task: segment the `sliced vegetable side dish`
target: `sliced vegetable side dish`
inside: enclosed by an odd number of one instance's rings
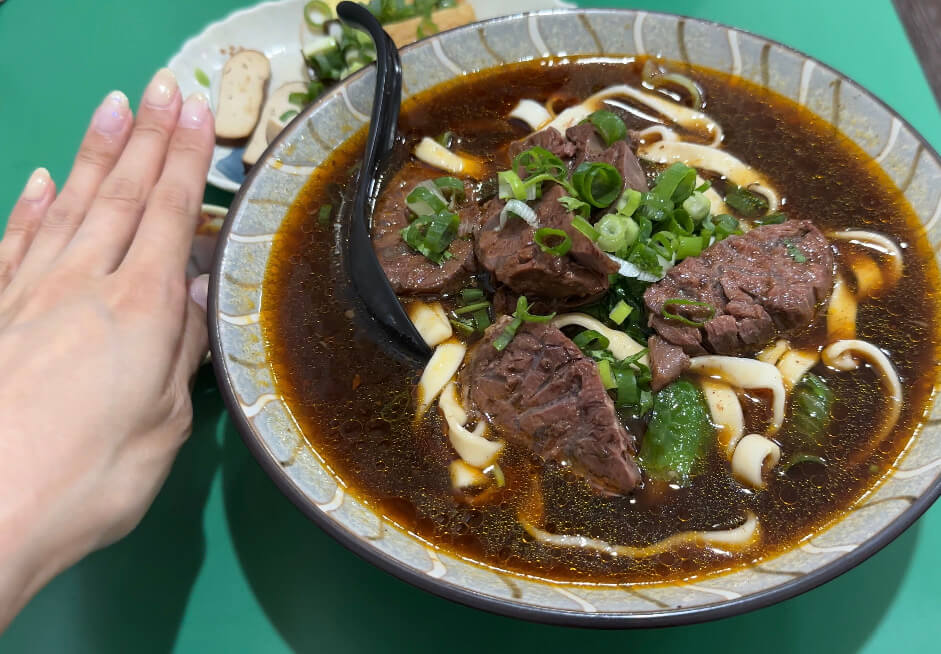
[[[385,516],[429,541],[490,566],[548,578],[652,583],[741,566],[788,548],[837,517],[883,476],[919,425],[936,379],[939,276],[933,257],[903,196],[858,148],[795,103],[745,81],[699,68],[642,57],[604,63],[576,58],[527,62],[470,75],[419,95],[402,107],[402,140],[375,207],[371,230],[377,257],[434,355],[422,371],[411,370],[374,339],[349,288],[337,240],[346,237],[345,202],[362,135],[345,144],[312,176],[276,238],[265,283],[262,320],[278,387],[308,440],[356,493]]]

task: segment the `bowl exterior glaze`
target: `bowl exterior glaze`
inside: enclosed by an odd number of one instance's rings
[[[731,573],[702,576],[682,583],[644,586],[554,583],[488,568],[443,552],[383,520],[347,491],[322,458],[308,446],[273,383],[259,323],[263,279],[273,239],[291,203],[314,169],[338,146],[368,122],[375,74],[371,67],[353,76],[292,122],[251,175],[232,205],[217,252],[210,294],[212,358],[231,413],[251,451],[284,492],[308,516],[365,559],[418,586],[448,598],[494,612],[551,623],[609,627],[648,626],[696,622],[735,614],[785,599],[816,586],[853,567],[892,540],[928,508],[941,491],[941,409],[935,407],[891,474],[842,518],[785,553]],[[686,60],[741,76],[793,99],[833,124],[874,158],[910,201],[936,251],[941,243],[941,162],[930,146],[887,106],[833,69],[785,46],[722,25],[671,15],[622,10],[580,10],[544,12],[501,18],[439,34],[402,50],[405,98],[468,72],[550,55],[615,55],[658,54],[673,60]]]

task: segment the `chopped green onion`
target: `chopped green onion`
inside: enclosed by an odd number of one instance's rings
[[[461,296],[463,301],[468,302],[479,300],[485,297],[484,291],[478,288],[466,288],[461,290]]]
[[[624,321],[632,312],[633,308],[622,299],[621,298],[609,314],[609,319],[617,325],[621,325]]]
[[[550,228],[538,228],[534,234],[534,242],[539,246],[542,251],[555,256],[560,257],[568,253],[572,246],[572,241],[569,235],[564,231],[560,229]],[[555,245],[549,245],[549,239],[562,239]]]
[[[611,365],[610,361],[606,359],[603,359],[597,363],[599,372],[603,386],[609,390],[619,387],[612,374]]]
[[[739,221],[729,214],[721,214],[715,217],[714,225],[716,240],[719,241],[731,235],[743,233],[740,226]]]
[[[608,348],[610,344],[609,339],[598,331],[592,330],[584,330],[575,336],[572,340],[575,345],[584,352],[591,350],[604,350]]]
[[[623,183],[623,178],[616,168],[610,164],[599,162],[582,162],[572,175],[572,185],[581,199],[598,208],[608,207],[619,197]]]
[[[305,92],[295,92],[289,94],[288,99],[290,103],[298,106],[303,107],[307,104],[308,98],[308,94]]]
[[[417,185],[406,197],[406,203],[409,209],[418,216],[430,215],[442,211],[448,206],[443,195],[434,182],[427,180]]]
[[[538,219],[535,211],[524,202],[514,199],[509,199],[499,214],[499,229],[503,229],[507,221],[511,217],[515,217],[519,218],[535,229],[538,227]]]
[[[614,253],[625,250],[635,242],[639,233],[639,227],[633,219],[619,214],[607,214],[594,226],[598,233],[597,245],[601,250]]]
[[[587,120],[593,124],[596,130],[607,146],[611,146],[614,142],[624,139],[627,134],[627,129],[622,119],[611,111],[605,110],[598,110],[589,115]]]
[[[703,193],[710,188],[711,188],[712,184],[710,181],[706,180],[699,186],[694,189],[694,192]]]
[[[449,318],[449,322],[460,332],[466,336],[468,336],[472,334],[476,331],[474,326],[470,323],[465,321],[454,318]]]
[[[678,161],[665,169],[660,175],[651,193],[660,199],[666,201],[681,202],[692,193],[696,177],[696,170]]]
[[[631,368],[624,366],[619,366],[614,373],[615,381],[617,389],[617,405],[623,407],[633,405],[637,405],[641,399],[637,376]]]
[[[320,225],[325,226],[329,223],[331,216],[333,208],[332,204],[326,204],[321,206],[318,212],[318,221]]]
[[[512,341],[523,321],[521,318],[515,317],[493,341],[493,347],[498,351],[504,350],[511,341]]]
[[[433,262],[440,264],[452,256],[448,249],[451,243],[457,235],[460,220],[457,214],[446,211],[440,211],[432,215],[419,216],[400,232],[403,241],[413,249],[420,253]]]
[[[539,185],[534,184],[526,185],[515,172],[511,170],[499,172],[497,177],[498,181],[498,197],[501,199],[514,199],[522,201],[537,199],[540,189]]]
[[[491,321],[488,308],[484,308],[477,311],[473,314],[474,322],[478,331],[484,331],[491,325]]]
[[[490,307],[490,303],[487,301],[482,301],[471,304],[464,306],[454,310],[454,314],[459,315],[468,313],[472,313],[481,309],[486,309]]]
[[[631,216],[639,207],[643,198],[643,194],[637,190],[628,188],[622,194],[618,200],[616,207],[617,213],[627,216]]]
[[[201,69],[197,67],[194,72],[195,78],[198,83],[202,86],[206,88],[210,88],[210,80],[206,72]]]
[[[599,238],[599,233],[588,221],[577,215],[572,218],[572,226],[580,232],[590,240],[595,241]]]
[[[305,21],[309,27],[313,29],[320,28],[332,17],[332,12],[327,3],[320,0],[310,0],[304,7],[303,13]]]
[[[434,180],[434,184],[445,197],[450,199],[451,203],[463,202],[466,197],[464,185],[462,181],[454,177],[448,176],[440,177]]]
[[[298,114],[298,111],[294,110],[289,110],[280,115],[279,120],[281,122],[286,122]]]
[[[450,131],[445,131],[437,137],[434,140],[444,147],[449,149],[452,147],[455,136],[454,132]]]
[[[768,210],[769,206],[767,199],[762,195],[753,192],[738,186],[734,186],[726,193],[725,202],[736,211],[747,218],[754,218],[763,214]]]
[[[568,166],[558,157],[542,147],[535,146],[518,154],[512,161],[511,169],[522,176],[528,177],[546,174],[555,179],[565,179],[568,175]]]
[[[698,256],[703,250],[703,236],[681,236],[677,238],[677,245],[675,253],[676,259],[679,260],[692,256]]]
[[[422,39],[439,31],[438,26],[430,18],[426,17],[421,20],[416,30],[416,35],[418,39]]]
[[[696,222],[703,220],[709,213],[711,206],[709,200],[700,192],[694,192],[681,205],[691,219]]]
[[[715,316],[717,309],[712,305],[708,303],[680,298],[672,298],[665,301],[661,310],[661,314],[664,318],[674,320],[683,324],[695,327],[702,327]],[[707,309],[710,313],[706,319],[701,321],[695,321],[678,314],[667,311],[667,306],[688,306]]]
[[[674,259],[678,244],[678,236],[672,232],[663,230],[652,235],[650,239],[650,244],[657,254],[667,260]]]
[[[592,209],[589,204],[577,198],[567,195],[559,198],[559,203],[563,205],[568,211],[585,220],[589,217]]]
[[[542,323],[546,323],[552,320],[556,315],[554,312],[544,316],[529,314],[529,304],[527,298],[524,296],[520,296],[517,302],[517,306],[514,315],[521,320],[527,322]]]

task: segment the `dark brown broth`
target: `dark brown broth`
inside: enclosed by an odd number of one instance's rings
[[[537,544],[518,526],[517,511],[529,496],[535,465],[528,453],[510,446],[501,460],[508,485],[493,503],[469,506],[452,495],[446,466],[454,457],[436,415],[413,430],[410,397],[418,373],[389,357],[352,324],[344,277],[333,249],[336,226],[317,227],[316,213],[322,204],[336,201],[327,190],[330,184],[343,184],[362,147],[362,133],[345,144],[310,178],[275,240],[265,282],[262,320],[278,387],[308,439],[357,495],[392,520],[436,544],[495,567],[557,579],[652,582],[730,568],[788,547],[842,513],[884,474],[921,421],[936,378],[939,275],[927,242],[916,234],[917,220],[903,196],[863,152],[828,125],[790,101],[736,78],[697,68],[691,70],[706,91],[707,111],[724,126],[727,149],[769,176],[786,198],[789,216],[814,220],[822,229],[870,228],[893,236],[906,246],[906,275],[888,295],[860,306],[859,335],[889,352],[908,393],[901,418],[891,437],[860,467],[840,465],[869,440],[883,403],[877,380],[868,369],[838,374],[816,367],[836,391],[835,419],[825,456],[832,464],[826,469],[811,465],[794,468],[789,476],[773,475],[767,491],[742,490],[718,455],[712,453],[707,470],[687,488],[657,499],[642,491],[629,498],[603,499],[551,466],[540,472],[547,530],[591,536],[622,544],[645,545],[682,530],[725,528],[737,525],[748,508],[758,514],[764,534],[761,548],[735,557],[692,548],[639,561]],[[608,64],[546,60],[479,73],[432,90],[406,103],[400,125],[407,142],[451,129],[461,135],[463,150],[486,156],[494,170],[506,167],[505,144],[522,134],[503,119],[519,98],[547,99],[552,94],[582,98],[612,83],[639,83],[639,63]],[[826,331],[819,320],[796,339],[798,343],[822,342]]]

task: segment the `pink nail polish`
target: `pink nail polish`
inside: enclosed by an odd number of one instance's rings
[[[94,113],[93,124],[94,128],[101,133],[112,134],[120,132],[125,127],[129,112],[129,105],[127,97],[121,91],[115,91],[110,93]]]
[[[208,99],[203,93],[195,93],[189,97],[183,105],[179,119],[179,124],[181,127],[194,129],[201,127],[206,121],[209,115],[209,106]]]
[[[31,202],[38,202],[44,198],[51,183],[51,179],[48,171],[44,168],[37,168],[31,175],[21,195],[22,199]]]
[[[155,108],[166,108],[172,103],[177,91],[177,84],[176,79],[172,72],[167,68],[163,68],[157,72],[148,85],[145,91],[143,98],[144,103]]]

